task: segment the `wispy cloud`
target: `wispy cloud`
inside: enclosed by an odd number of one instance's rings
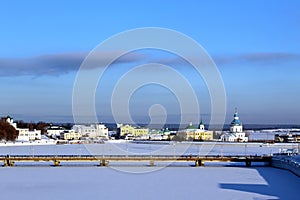
[[[267,52],[265,53],[250,53],[234,55],[216,55],[212,56],[213,61],[218,65],[235,64],[243,64],[248,63],[252,64],[256,63],[261,64],[278,64],[286,62],[293,61],[297,60],[300,61],[300,54],[284,53],[279,53]],[[181,66],[183,67],[188,65],[188,61],[186,60],[191,60],[195,59],[192,57],[186,58],[184,59],[180,57],[176,56],[171,56],[158,59],[152,60],[152,62],[154,62],[167,65],[176,66]]]
[[[275,64],[292,61],[299,60],[300,62],[300,54],[287,53],[277,52],[278,53],[270,52],[266,52],[264,53],[251,53],[236,55],[219,55],[213,56],[214,61],[219,65],[230,64],[250,63],[269,64]]]
[[[0,58],[0,76],[21,76],[25,75],[30,76],[39,76],[44,75],[57,76],[78,70],[81,64],[85,58],[88,54],[84,52],[69,52],[71,53],[50,54],[46,55],[42,55],[28,58]],[[93,57],[92,63],[95,63],[90,68],[97,67],[103,67],[107,60],[109,60],[120,52],[98,52],[99,55]],[[139,53],[130,53],[123,56],[116,60],[113,64],[131,63],[137,62],[144,59],[144,55]]]
[[[50,76],[57,76],[78,70],[81,64],[89,53],[83,52],[68,52],[70,53],[51,54],[43,55],[27,58],[0,58],[0,77],[19,76],[41,76],[45,75]],[[231,55],[218,55],[212,56],[213,59],[218,66],[234,64],[255,64],[255,63],[267,65],[274,64],[278,64],[291,61],[300,60],[300,54],[284,53],[247,53],[249,54]],[[113,65],[125,63],[150,62],[158,63],[176,67],[185,67],[190,64],[184,59],[177,56],[167,56],[159,58],[154,58],[138,52],[132,52],[121,57],[114,62]],[[107,60],[110,60],[121,52],[113,51],[111,52],[98,52],[99,55],[93,57],[90,68],[103,67]],[[194,57],[186,58],[192,60]]]

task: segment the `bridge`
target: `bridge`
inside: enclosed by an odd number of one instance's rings
[[[210,156],[188,155],[177,156],[167,155],[56,155],[58,156],[50,155],[33,155],[35,156],[27,155],[0,155],[0,161],[2,161],[4,166],[14,166],[16,162],[32,162],[33,164],[37,162],[51,162],[54,164],[51,166],[60,166],[64,164],[60,162],[98,162],[100,166],[108,166],[110,162],[148,162],[150,166],[154,166],[156,162],[194,162],[196,166],[204,166],[204,162],[240,162],[245,163],[246,167],[250,167],[253,162],[261,162],[268,163],[270,166],[272,161],[272,156],[256,156],[258,155],[249,156],[233,155],[229,156],[209,155]]]

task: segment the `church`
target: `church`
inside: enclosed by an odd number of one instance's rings
[[[230,132],[228,132],[221,136],[221,140],[231,142],[248,142],[248,138],[245,133],[244,131],[243,133],[243,127],[242,123],[239,118],[239,113],[238,115],[237,108],[234,114],[234,118],[230,125]]]
[[[177,132],[177,135],[180,136],[180,135],[184,137],[186,141],[187,140],[205,141],[209,141],[213,140],[213,131],[205,130],[204,124],[201,119],[201,121],[197,127],[192,124],[192,122],[184,129]]]

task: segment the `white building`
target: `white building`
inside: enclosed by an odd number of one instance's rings
[[[71,129],[78,133],[79,133],[83,136],[85,136],[93,138],[100,137],[104,138],[108,138],[108,128],[103,124],[93,124],[91,125],[74,125]]]
[[[47,135],[51,137],[56,138],[60,136],[60,133],[64,132],[66,130],[62,127],[58,126],[50,126],[47,130]]]
[[[30,131],[29,128],[17,128],[17,124],[15,122],[14,124],[13,118],[12,118],[8,116],[6,119],[7,123],[8,123],[15,128],[18,132],[18,136],[16,140],[19,141],[28,141],[41,140],[41,130],[36,130]]]
[[[20,129],[22,128],[18,128],[15,130],[19,131],[19,134],[17,138],[18,141],[28,141],[41,140],[41,130],[36,130],[30,131],[30,130],[26,128]]]
[[[243,132],[243,126],[240,120],[239,119],[239,115],[237,111],[237,109],[234,114],[234,118],[230,125],[230,132],[226,133],[225,134],[221,136],[221,140],[231,142],[248,142],[248,136],[247,138],[245,132]]]
[[[107,139],[108,137],[108,128],[103,124],[96,124],[96,127],[97,137],[102,137]]]
[[[239,133],[243,132],[243,126],[240,120],[239,121],[239,116],[237,110],[234,115],[234,118],[232,122],[231,123],[230,128],[230,132],[233,133]]]
[[[80,133],[84,136],[88,136],[93,135],[96,133],[96,130],[94,126],[80,125],[75,125],[72,127],[72,131],[73,130],[78,133]]]
[[[154,129],[149,131],[149,134],[148,139],[151,140],[169,140],[170,138],[170,130],[167,128],[166,128],[162,130],[158,130]]]
[[[6,118],[6,122],[8,123],[16,129],[17,129],[17,124],[14,122],[12,117],[8,116]],[[5,119],[5,118],[4,117],[4,119]]]

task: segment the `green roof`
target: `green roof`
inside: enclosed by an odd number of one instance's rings
[[[166,132],[170,132],[170,131],[167,127],[164,131],[164,134]]]
[[[185,128],[187,129],[196,129],[196,127],[192,125],[190,125]]]

